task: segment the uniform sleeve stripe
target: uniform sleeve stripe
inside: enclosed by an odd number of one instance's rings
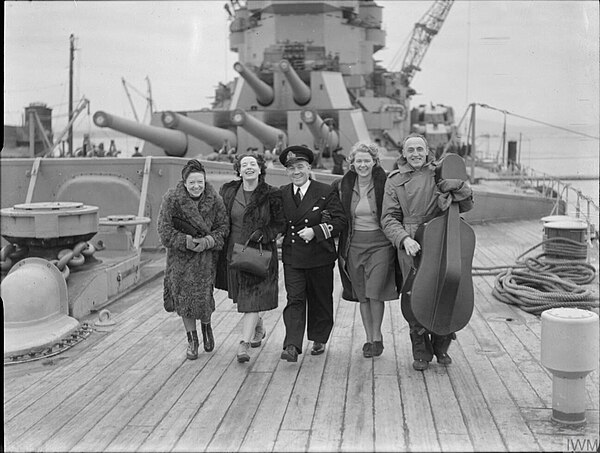
[[[323,232],[323,234],[325,239],[329,239],[331,237],[331,233],[329,229],[327,224],[321,223],[323,224],[319,224]]]

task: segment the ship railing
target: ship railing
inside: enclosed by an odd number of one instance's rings
[[[600,223],[600,208],[597,202],[589,196],[583,193],[579,188],[574,186],[571,182],[566,182],[556,177],[543,172],[540,172],[528,167],[518,170],[511,171],[511,176],[519,176],[513,181],[517,186],[522,187],[534,188],[539,191],[542,196],[556,200],[551,215],[561,214],[561,204],[564,208],[564,214],[576,218],[583,220],[589,225],[591,229],[592,237],[598,237],[598,227]]]

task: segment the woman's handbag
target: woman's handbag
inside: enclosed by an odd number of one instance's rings
[[[230,263],[230,268],[245,272],[250,273],[263,278],[267,276],[270,262],[272,256],[272,252],[268,250],[263,250],[261,243],[259,241],[259,248],[257,249],[248,246],[249,240],[243,245],[238,243],[234,243]]]
[[[168,312],[174,312],[175,310],[174,301],[170,291],[168,287],[168,285],[164,285],[163,294],[163,301],[164,309]]]

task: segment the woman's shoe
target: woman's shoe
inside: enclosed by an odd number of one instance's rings
[[[373,356],[373,343],[367,342],[363,345],[362,351],[365,358],[372,358]]]
[[[250,344],[249,342],[245,342],[242,340],[239,344],[237,354],[237,360],[239,363],[243,363],[249,361],[250,357],[248,352],[249,350]]]
[[[188,360],[194,360],[198,358],[198,351],[199,343],[197,335],[197,331],[191,331],[187,333],[188,343],[188,347],[186,352],[186,356]]]
[[[211,324],[209,323],[201,323],[203,339],[204,350],[207,352],[211,352],[214,348],[214,339]]]
[[[259,320],[256,325],[254,335],[252,339],[251,340],[250,344],[252,348],[257,348],[261,346],[262,341],[265,337],[266,335],[266,331],[263,326],[262,318],[259,318]]]

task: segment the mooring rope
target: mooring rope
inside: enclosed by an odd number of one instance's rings
[[[498,300],[505,303],[518,306],[525,311],[536,314],[548,309],[558,307],[570,307],[587,309],[600,307],[600,301],[598,293],[581,286],[592,282],[596,275],[596,270],[592,265],[583,261],[587,255],[586,245],[567,238],[558,237],[547,239],[529,249],[517,257],[515,264],[506,266],[473,267],[473,276],[494,275],[500,270],[496,277],[492,294]],[[543,245],[546,251],[534,257],[525,257],[528,253]],[[574,259],[560,258],[555,259],[548,256],[557,256],[574,257]]]

